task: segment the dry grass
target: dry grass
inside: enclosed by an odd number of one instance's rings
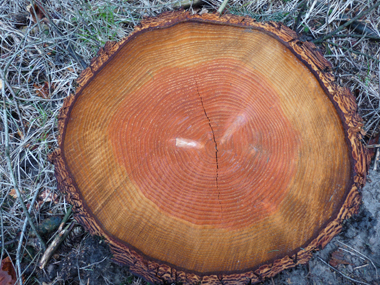
[[[63,98],[75,92],[75,80],[85,66],[96,54],[97,50],[110,40],[118,40],[127,35],[143,16],[154,16],[164,11],[174,10],[190,1],[137,0],[92,0],[47,0],[42,3],[54,26],[43,19],[35,22],[31,19],[39,12],[26,9],[34,1],[14,0],[0,0],[0,74],[2,89],[0,135],[0,186],[1,260],[8,255],[15,263],[19,277],[23,274],[24,280],[18,279],[19,284],[39,284],[34,273],[42,252],[28,225],[22,206],[22,201],[29,209],[32,222],[36,225],[52,216],[64,216],[69,207],[64,196],[57,192],[53,169],[47,158],[50,152],[57,147],[57,117]],[[366,36],[379,37],[380,8],[378,7],[360,20],[363,30],[350,26],[318,45],[334,66],[334,72],[339,83],[350,88],[357,99],[359,111],[365,122],[366,137],[365,143],[379,134],[380,117],[379,62],[379,40],[371,40]],[[337,29],[346,20],[374,5],[376,0],[361,1],[343,0],[322,1],[270,0],[230,0],[225,10],[230,13],[254,17],[259,21],[282,21],[288,26],[296,29],[304,40],[315,40]],[[212,12],[219,8],[221,0],[206,0],[196,7],[186,7],[194,12],[204,7]],[[11,167],[7,164],[6,142],[9,142],[9,155]],[[136,278],[128,284],[141,284],[141,280]],[[74,59],[71,49],[84,60]],[[21,200],[15,192],[16,187],[21,191]]]

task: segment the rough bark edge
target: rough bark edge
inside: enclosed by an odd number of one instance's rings
[[[189,21],[231,25],[255,29],[262,31],[277,39],[290,49],[314,74],[337,109],[342,121],[345,130],[346,140],[349,146],[352,164],[352,185],[340,210],[336,217],[331,220],[316,238],[312,239],[305,248],[301,249],[293,255],[278,259],[246,272],[231,274],[200,275],[184,271],[160,262],[153,261],[123,244],[115,240],[100,227],[83,202],[67,167],[60,149],[56,149],[49,157],[55,166],[55,173],[59,189],[66,194],[69,202],[73,204],[73,209],[76,214],[75,218],[93,234],[105,236],[113,252],[113,257],[116,262],[128,265],[131,271],[152,283],[177,282],[188,284],[253,284],[274,276],[283,270],[308,262],[314,251],[324,248],[329,241],[341,231],[343,221],[358,212],[361,199],[359,191],[365,183],[367,168],[367,152],[361,143],[362,135],[362,120],[358,114],[355,99],[348,89],[336,85],[334,77],[331,73],[331,65],[313,43],[299,41],[296,33],[280,23],[273,22],[263,23],[257,23],[253,18],[231,15],[220,16],[215,14],[192,15],[187,11],[165,12],[156,18],[148,18],[142,21],[129,36],[118,42],[107,42],[104,48],[100,49],[97,56],[91,62],[90,66],[82,72],[77,80],[78,86],[75,95],[67,97],[60,112],[58,126],[60,135],[58,141],[61,149],[67,119],[71,108],[81,91],[91,79],[113,56],[125,44],[139,33],[143,31],[168,27],[182,22]]]

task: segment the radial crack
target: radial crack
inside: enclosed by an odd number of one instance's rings
[[[218,200],[222,211],[222,208],[220,200],[220,193],[218,185],[218,168],[219,170],[218,161],[218,148],[215,135],[214,130],[212,126],[211,121],[205,109],[202,96],[200,94],[198,89],[198,85],[196,86],[198,95],[200,99],[203,110],[205,115],[207,119],[212,133],[215,148],[215,152],[216,170],[216,186],[218,193]]]

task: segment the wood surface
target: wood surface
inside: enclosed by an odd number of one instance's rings
[[[360,201],[359,190],[365,182],[367,153],[360,142],[362,126],[354,99],[349,90],[336,85],[330,66],[313,44],[299,41],[295,33],[280,23],[257,23],[250,18],[227,15],[220,17],[214,14],[194,15],[180,11],[162,14],[158,17],[145,19],[128,37],[117,43],[107,43],[77,81],[79,85],[75,94],[66,99],[59,118],[59,148],[52,155],[59,187],[73,204],[77,219],[92,233],[104,236],[111,246],[116,261],[130,266],[131,271],[154,283],[181,282],[188,284],[246,284],[258,282],[283,270],[308,261],[313,251],[325,246],[341,230],[343,220],[358,212]]]

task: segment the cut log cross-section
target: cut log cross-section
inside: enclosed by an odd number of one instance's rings
[[[104,236],[111,247],[116,261],[129,265],[131,270],[151,282],[180,282],[188,284],[248,284],[273,276],[282,270],[309,261],[312,251],[324,246],[340,231],[342,221],[358,211],[360,196],[358,190],[365,183],[366,153],[361,143],[361,118],[357,115],[355,101],[349,90],[338,86],[330,72],[331,67],[313,44],[299,41],[295,33],[279,23],[256,23],[253,19],[234,16],[194,15],[182,11],[144,20],[129,37],[117,43],[107,43],[80,77],[76,94],[66,99],[59,118],[59,148],[52,155],[59,187],[73,204],[77,219],[92,233]]]

